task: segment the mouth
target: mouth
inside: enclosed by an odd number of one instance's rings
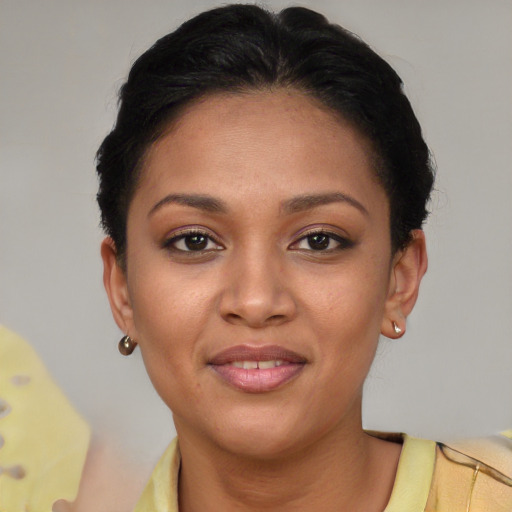
[[[279,346],[268,346],[256,347],[245,345],[240,345],[228,349],[218,354],[209,361],[208,365],[229,385],[247,393],[262,393],[275,390],[299,375],[307,362],[305,358],[294,352]]]

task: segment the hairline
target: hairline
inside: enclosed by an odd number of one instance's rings
[[[213,98],[217,98],[272,93],[282,90],[297,94],[311,102],[318,108],[329,115],[335,122],[347,125],[358,133],[364,143],[370,166],[373,171],[370,175],[383,190],[388,201],[389,221],[389,233],[393,255],[401,247],[396,247],[393,238],[392,211],[392,204],[390,193],[380,177],[382,173],[382,167],[386,165],[382,155],[376,146],[377,142],[368,135],[356,121],[350,119],[348,115],[333,107],[328,105],[313,91],[296,84],[287,84],[279,81],[274,84],[270,84],[218,87],[205,90],[197,95],[184,100],[177,106],[169,108],[169,112],[157,123],[153,130],[149,131],[145,142],[141,143],[142,151],[133,170],[133,175],[129,181],[129,185],[125,199],[124,212],[122,212],[124,220],[124,246],[117,256],[125,268],[126,261],[128,213],[134,197],[143,177],[146,165],[152,150],[157,142],[179,128],[180,123],[193,108]]]

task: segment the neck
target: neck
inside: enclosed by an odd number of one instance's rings
[[[382,512],[390,496],[401,446],[373,438],[363,432],[359,422],[359,426],[341,427],[311,444],[301,447],[292,453],[273,458],[258,459],[228,452],[216,446],[209,445],[202,437],[178,430],[182,462],[179,485],[180,512],[205,512],[222,510],[228,512],[243,510],[248,512],[267,510],[293,511],[320,510],[327,512],[351,511]]]

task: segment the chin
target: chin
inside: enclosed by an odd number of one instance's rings
[[[277,460],[291,455],[298,452],[314,438],[314,433],[303,430],[306,425],[305,418],[285,418],[283,414],[272,413],[267,415],[259,414],[253,412],[232,423],[222,422],[220,429],[216,429],[214,435],[216,444],[219,448],[236,456],[263,461]]]
[[[244,431],[239,431],[234,435],[227,438],[223,436],[221,448],[238,457],[264,462],[276,461],[289,456],[300,450],[301,444],[295,435],[278,435],[274,432],[253,432],[248,434]]]

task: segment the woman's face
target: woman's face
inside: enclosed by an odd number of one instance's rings
[[[157,391],[173,412],[179,436],[194,435],[232,452],[264,456],[281,454],[333,432],[360,427],[361,390],[375,352],[382,325],[391,326],[390,307],[396,283],[390,240],[388,199],[374,176],[368,143],[359,133],[301,94],[283,90],[276,92],[213,96],[190,107],[173,127],[150,150],[128,215],[126,273],[117,268],[118,324],[139,343],[147,370]]]

